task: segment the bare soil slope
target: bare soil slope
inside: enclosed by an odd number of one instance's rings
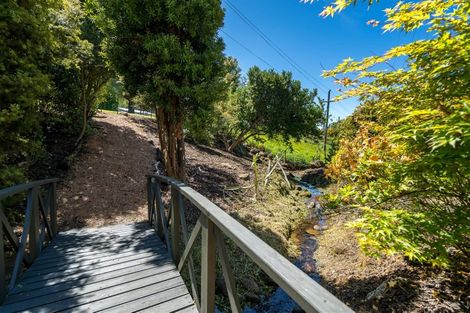
[[[88,139],[64,181],[59,188],[58,196],[60,225],[62,229],[82,227],[93,227],[144,220],[146,216],[146,175],[154,172],[158,142],[156,125],[153,119],[135,117],[111,113],[100,113],[93,121],[95,132]],[[224,199],[224,187],[243,184],[240,174],[249,172],[250,162],[214,148],[203,147],[186,144],[186,150],[188,183],[216,203],[226,209],[230,207]]]

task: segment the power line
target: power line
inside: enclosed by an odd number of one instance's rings
[[[319,86],[321,85],[326,88],[321,82],[310,74],[305,70],[298,64],[277,45],[260,29],[248,18],[232,3],[228,0],[225,0],[227,5],[253,30],[272,48],[287,62],[303,75],[306,78],[323,91],[326,92],[326,90]]]
[[[274,68],[274,66],[273,66],[268,62],[261,57],[259,56],[250,49],[243,44],[232,36],[222,29],[219,30],[226,35],[228,37],[238,44],[246,50],[251,54],[257,58],[261,61],[268,65],[269,67]]]
[[[251,54],[267,65],[272,68],[275,68],[270,63],[258,55],[246,46],[231,35],[222,29],[219,30],[232,40],[238,44]],[[336,106],[336,109],[343,113],[344,115],[348,115],[349,114],[344,108],[340,106]],[[339,105],[339,102],[332,100],[329,101],[332,103],[338,103]]]

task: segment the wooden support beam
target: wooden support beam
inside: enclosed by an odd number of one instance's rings
[[[226,251],[223,233],[215,226],[215,234],[220,261],[222,268],[225,283],[227,291],[232,312],[236,313],[240,313],[242,312],[236,288],[235,280],[232,269],[230,265],[228,255]]]
[[[234,313],[241,313],[242,311],[238,297],[237,289],[235,285],[235,278],[233,275],[232,267],[230,266],[229,259],[227,252],[225,248],[224,235],[216,226],[215,229],[215,236],[217,244],[217,249],[219,253],[220,264],[222,265],[222,272],[224,276],[225,286],[227,289],[228,298],[230,302],[230,307]]]
[[[168,230],[167,225],[168,225],[164,210],[163,202],[162,201],[160,185],[158,184],[157,183],[156,190],[157,204],[158,212],[157,217],[158,215],[157,221],[159,233],[160,236],[160,230],[163,234],[163,237],[167,247],[169,253],[172,254],[171,242],[170,238],[170,234]]]
[[[7,293],[6,271],[5,270],[5,254],[4,250],[3,229],[3,223],[0,219],[0,303],[2,303]],[[1,202],[0,203],[0,211],[2,211],[3,210]]]
[[[39,203],[38,199],[39,195],[39,187],[34,187],[31,194],[32,200],[31,222],[28,232],[29,230],[29,251],[30,255],[33,260],[38,256],[41,251],[42,244],[40,240],[39,227],[40,229],[39,218]]]
[[[3,212],[3,208],[1,211],[0,209],[0,223],[3,223],[5,232],[3,233],[5,234],[7,238],[13,246],[16,251],[18,251],[19,247],[19,242],[17,237],[8,221],[8,220]]]
[[[13,271],[8,288],[10,290],[14,288],[16,284],[16,281],[20,272],[21,268],[22,261],[25,253],[26,244],[28,237],[29,230],[31,226],[32,214],[33,208],[33,204],[34,200],[33,199],[34,193],[33,189],[29,189],[27,197],[26,211],[25,216],[25,221],[23,227],[23,231],[18,245],[18,249],[13,269]]]
[[[180,254],[181,232],[180,209],[179,197],[179,193],[172,185],[171,190],[171,208],[172,212],[171,217],[171,229],[172,251],[173,259],[176,265],[178,264],[180,259]]]
[[[216,268],[216,246],[214,232],[214,224],[206,215],[202,215],[201,224],[202,222],[202,232],[201,263],[201,313],[213,313],[215,309],[215,290]]]
[[[148,219],[149,223],[152,227],[153,223],[153,220],[152,222],[153,216],[153,202],[154,204],[153,198],[154,198],[152,190],[152,180],[155,180],[155,178],[149,177],[147,177],[147,199]]]
[[[163,239],[163,230],[162,213],[164,216],[164,209],[162,201],[161,188],[160,182],[156,182],[153,186],[154,186],[154,194],[156,203],[156,207],[157,227],[157,233],[160,238]]]
[[[186,246],[179,263],[178,266],[178,270],[181,271],[186,261],[190,255],[191,250],[194,244],[198,234],[201,230],[202,226],[201,222],[202,216],[201,216],[193,229],[190,237],[187,243],[186,242]]]
[[[43,200],[41,196],[39,196],[39,209],[41,217],[43,218],[45,230],[43,231],[47,230],[47,232],[49,240],[51,240],[53,239],[53,235],[48,221],[47,212],[49,211],[45,205]],[[41,246],[43,241],[44,240],[41,240]],[[49,202],[48,207],[50,207],[50,203]],[[41,236],[41,238],[43,237],[45,236]]]
[[[2,210],[0,210],[0,224],[4,223],[3,224],[3,232],[4,234],[12,245],[16,252],[20,249],[20,245],[17,237]],[[31,265],[33,260],[27,255],[23,255],[23,261],[26,266],[30,266]]]
[[[51,191],[49,200],[50,202],[50,208],[49,212],[50,216],[50,224],[52,236],[54,237],[56,236],[58,232],[57,219],[57,196],[56,192],[57,188],[57,184],[58,183],[54,182],[49,185],[49,187]]]
[[[190,238],[188,238],[188,229],[185,216],[185,208],[183,198],[181,194],[182,193],[178,193],[178,201],[180,209],[180,220],[181,224],[183,241],[185,248],[182,258],[180,260],[180,264],[178,264],[178,269],[180,273],[185,261],[186,260],[182,259],[188,257],[188,271],[189,273],[193,299],[199,312],[200,310],[200,304],[196,278],[193,259],[190,253],[196,237],[199,232],[201,228],[200,220],[198,220],[194,230],[192,230],[196,232],[193,239],[193,233],[190,235],[192,240],[189,246]]]

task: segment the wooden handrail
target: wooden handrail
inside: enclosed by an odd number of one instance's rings
[[[60,180],[57,178],[50,178],[52,179],[47,179],[35,181],[23,184],[13,186],[3,189],[0,190],[0,200],[11,196],[28,190],[32,188],[59,182]]]
[[[249,230],[205,197],[180,181],[162,175],[148,175],[149,220],[166,243],[167,247],[180,271],[184,264],[188,260],[191,281],[194,299],[199,310],[204,313],[214,312],[215,304],[216,249],[219,254],[232,312],[241,312],[240,306],[235,288],[234,277],[230,266],[227,260],[223,235],[230,239],[246,254],[306,312],[353,312],[351,309],[290,262]],[[182,196],[187,199],[200,210],[201,215],[190,237],[185,233],[186,221],[182,217],[178,222],[174,222],[184,210],[181,200],[177,200]],[[201,303],[195,287],[193,263],[189,253],[199,232],[202,237],[201,260]],[[168,230],[161,197],[161,183],[169,184],[171,188],[172,204],[171,210],[172,212],[169,225],[172,229]],[[178,237],[169,238],[170,234],[180,233],[180,224],[183,231],[185,249],[181,256],[175,254],[181,244]]]
[[[56,185],[59,180],[55,179],[47,179],[14,186],[0,190],[0,303],[2,302],[9,290],[13,289],[21,271],[22,263],[29,267],[39,254],[46,243],[54,238],[57,233],[57,214],[56,191]],[[27,192],[26,198],[25,219],[20,238],[17,237],[4,212],[1,200],[18,194]],[[11,277],[8,284],[5,266],[5,255],[3,237],[4,234],[15,250],[16,256]]]

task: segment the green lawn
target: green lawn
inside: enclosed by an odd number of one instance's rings
[[[292,151],[289,150],[287,145],[281,140],[275,139],[269,139],[265,136],[261,136],[260,139],[254,139],[252,138],[248,140],[248,145],[255,146],[268,152],[272,154],[278,154],[284,158],[285,157],[287,162],[298,164],[310,164],[312,160],[318,160],[316,159],[324,160],[323,153],[323,147],[322,143],[318,143],[308,140],[297,141],[291,140]]]

